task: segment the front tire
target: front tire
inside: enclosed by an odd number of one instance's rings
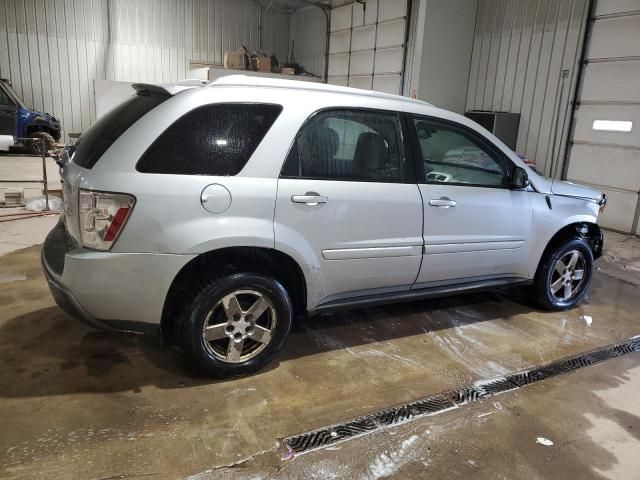
[[[575,238],[565,241],[557,246],[543,258],[535,279],[534,288],[539,303],[546,309],[559,311],[569,309],[575,306],[583,300],[589,289],[591,283],[594,265],[594,260],[592,251],[586,240]]]
[[[195,296],[183,308],[181,333],[183,349],[199,368],[211,376],[219,378],[233,377],[252,373],[266,366],[283,347],[291,327],[293,316],[293,309],[289,295],[282,285],[276,280],[267,275],[255,273],[236,273],[209,280]]]

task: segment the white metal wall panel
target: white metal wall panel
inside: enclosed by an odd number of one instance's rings
[[[572,154],[580,160],[570,164],[569,175],[572,180],[597,185],[610,184],[623,191],[633,192],[637,189],[640,176],[640,164],[637,160],[637,153],[631,148],[611,148],[607,145],[589,144],[582,144],[578,143],[572,147]],[[632,216],[627,214],[630,222]]]
[[[327,23],[327,19],[324,12],[319,7],[307,7],[298,10],[291,15],[291,30],[290,39],[294,44],[294,55],[297,62],[304,66],[307,71],[321,77],[324,77]],[[342,40],[348,40],[348,35],[344,32],[333,34],[338,36],[342,35]],[[348,43],[343,48],[343,52],[348,50]]]
[[[581,93],[581,102],[585,103],[592,102],[620,102],[624,103],[635,102],[640,102],[640,85],[638,61],[603,62],[599,63],[589,63],[586,67]]]
[[[329,77],[347,77],[349,72],[349,54],[342,54],[338,55],[330,55],[329,59],[328,72]],[[333,83],[332,81],[329,83]]]
[[[372,48],[372,45],[375,45],[376,29],[376,25],[369,25],[371,26],[359,27],[354,27],[351,33],[351,51],[367,50]]]
[[[358,3],[353,6],[353,25],[356,26],[372,25],[377,22],[378,8],[378,0],[368,0],[365,5]]]
[[[403,45],[405,38],[405,20],[404,19],[382,23],[378,24],[376,39],[376,47],[382,47],[399,46]]]
[[[384,92],[394,94],[398,92],[400,88],[401,84],[401,75],[397,74],[397,75],[390,74],[390,75],[385,74],[383,75],[375,75],[373,78],[373,89]]]
[[[596,3],[596,16],[600,16],[607,15],[616,14],[634,11],[637,11],[640,7],[638,0],[602,0]]]
[[[254,0],[0,0],[0,77],[10,78],[26,104],[35,109],[50,112],[61,119],[65,133],[85,130],[95,119],[95,106],[93,96],[93,79],[157,82],[172,82],[190,77],[189,60],[222,63],[224,52],[245,45],[252,50],[259,47],[259,6]],[[263,16],[262,48],[272,51],[280,58],[286,59],[290,35],[290,14],[273,8]]]
[[[375,74],[395,73],[401,73],[403,66],[403,59],[404,51],[402,47],[395,47],[397,48],[376,49]]]
[[[635,15],[626,17],[603,19],[599,20],[594,24],[590,39],[589,58],[593,59],[617,57],[629,57],[640,56],[640,41],[638,41],[638,32],[640,32],[640,15]],[[640,10],[640,2],[638,2],[638,7]]]
[[[406,0],[368,0],[363,3],[351,3],[334,8],[331,12],[329,74],[329,83],[342,85],[346,83],[352,87],[380,90],[397,94],[402,92],[401,75],[403,69],[406,28],[406,14],[407,4]],[[348,60],[345,67],[345,55]],[[378,79],[379,75],[385,75]]]
[[[341,86],[349,86],[349,77],[345,76],[335,76],[337,77],[330,78],[330,83],[334,85]]]
[[[92,79],[99,75],[103,75],[108,34],[106,18],[107,4],[105,0],[74,1],[70,0],[1,0],[0,5],[0,77],[11,79],[16,90],[29,107],[51,113],[60,118],[66,131],[77,131],[87,127],[95,117],[95,109],[92,99]]]
[[[350,60],[349,71],[349,75],[354,75],[373,74],[374,62],[374,51],[368,50],[369,51],[355,52],[351,53]]]
[[[348,53],[350,50],[351,31],[341,31],[339,32],[335,32],[330,34],[330,41],[329,52],[330,54],[341,53]]]
[[[336,8],[332,9],[331,14],[330,31],[333,32],[351,29],[352,21],[352,12],[353,8],[351,4],[349,4]]]
[[[640,233],[638,218],[640,213],[640,0],[609,0],[596,2],[595,19],[588,42],[587,61],[583,74],[567,173],[568,179],[590,184],[609,194],[609,205],[599,221],[603,226],[630,233]],[[632,121],[631,131],[603,131],[594,129],[594,120]]]
[[[407,7],[406,0],[379,0],[378,13],[378,21],[382,21],[400,18],[404,18],[405,16]]]
[[[562,158],[569,123],[570,103],[575,86],[579,57],[587,11],[587,0],[479,0],[467,98],[467,109],[515,112],[521,115],[517,145],[515,150],[536,162],[539,169],[548,175],[558,175],[558,159]]]
[[[355,88],[366,89],[372,89],[372,83],[373,75],[368,75],[358,76],[356,75],[348,77],[348,86]]]
[[[605,144],[624,147],[640,148],[640,109],[638,105],[630,104],[618,104],[614,105],[604,104],[588,104],[579,106],[579,114],[576,121],[573,138],[574,142],[588,142],[598,144]],[[594,130],[593,123],[596,120],[614,120],[633,121],[633,126],[630,132],[622,132],[602,131]]]

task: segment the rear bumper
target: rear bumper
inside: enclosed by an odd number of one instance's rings
[[[98,320],[88,313],[80,304],[70,291],[54,278],[54,274],[51,268],[46,261],[42,252],[41,260],[43,271],[51,293],[58,306],[71,316],[94,328],[109,331],[115,330],[107,324]]]
[[[74,317],[93,327],[105,330],[144,333],[157,332],[160,326],[165,299],[173,280],[183,266],[192,259],[195,255],[171,255],[147,253],[122,253],[94,251],[63,244],[69,239],[57,226],[46,239],[41,256],[43,271],[54,299],[61,308]]]

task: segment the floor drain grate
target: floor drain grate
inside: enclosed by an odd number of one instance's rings
[[[449,392],[441,393],[407,404],[380,411],[342,423],[293,436],[284,439],[285,443],[293,453],[298,454],[314,450],[369,433],[385,427],[400,424],[417,418],[440,413],[462,405],[518,388],[555,376],[563,374],[613,358],[635,352],[640,352],[640,335],[627,341],[570,357],[535,368],[501,377],[478,382]]]

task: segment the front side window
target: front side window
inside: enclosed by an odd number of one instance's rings
[[[199,107],[182,116],[163,132],[142,156],[136,167],[139,172],[148,173],[223,176],[233,176],[240,172],[254,152],[283,109],[280,105],[266,104],[239,103],[235,104],[215,104]]]
[[[447,183],[473,186],[502,187],[506,185],[506,169],[504,157],[490,147],[466,128],[451,123],[428,119],[414,118],[413,122],[424,166],[426,182],[440,184]]]
[[[331,110],[321,112],[312,117],[300,130],[293,144],[282,172],[282,177],[287,177],[363,181],[397,182],[406,180],[411,170],[404,156],[397,114],[364,110]]]

